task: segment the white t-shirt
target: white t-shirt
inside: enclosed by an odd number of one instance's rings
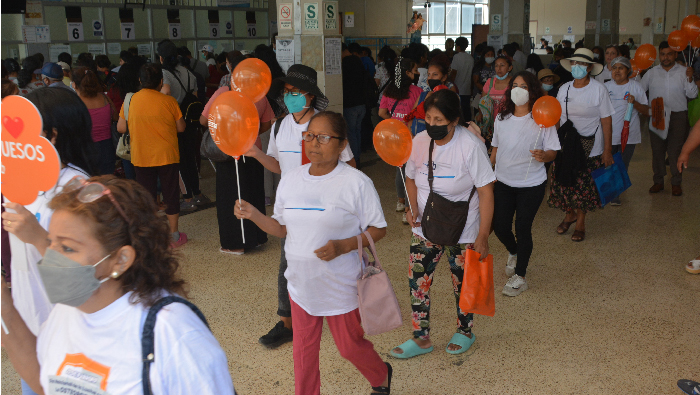
[[[624,119],[628,105],[627,99],[630,94],[635,97],[635,101],[646,106],[648,102],[645,92],[640,83],[634,80],[629,80],[627,84],[623,85],[619,85],[614,81],[608,81],[605,85],[608,89],[615,113],[612,117],[612,145],[621,145],[621,135],[624,124]],[[641,144],[641,132],[639,114],[637,110],[633,108],[629,131],[628,144]]]
[[[532,118],[531,113],[525,116],[519,117],[511,115],[504,120],[500,120],[500,116],[497,116],[494,125],[494,131],[492,146],[497,147],[495,172],[497,180],[511,187],[523,188],[537,186],[546,181],[547,176],[544,164],[532,158],[530,150],[539,149],[546,151],[551,150],[557,151],[561,149],[556,129],[555,127],[542,128],[541,132],[539,127]]]
[[[609,70],[607,65],[605,65],[602,72],[594,77],[594,79],[598,81],[598,82],[605,83],[612,80],[611,70],[610,69]]]
[[[601,83],[591,78],[589,82],[584,88],[575,88],[572,81],[568,82],[561,86],[558,92],[557,99],[560,103],[562,108],[561,125],[567,120],[566,109],[567,91],[568,93],[568,110],[569,116],[578,132],[582,136],[587,137],[595,135],[595,139],[593,148],[589,157],[594,157],[602,154],[604,149],[603,132],[601,123],[601,119],[611,116],[615,113],[607,88]]]
[[[452,201],[467,201],[473,187],[480,188],[492,182],[496,179],[486,152],[485,144],[472,133],[462,126],[457,126],[453,138],[446,144],[442,146],[435,144],[433,154],[433,164],[434,170],[433,191]],[[418,210],[416,222],[420,222],[430,191],[428,180],[428,165],[430,138],[425,131],[415,135],[411,155],[406,166],[406,176],[414,180],[417,187]],[[467,222],[458,243],[473,243],[478,235],[480,220],[478,192],[475,192],[470,204]],[[413,233],[424,238],[421,226],[412,229]]]
[[[309,174],[310,164],[295,167],[282,177],[277,192],[273,218],[286,227],[285,254],[288,264],[285,274],[291,299],[312,316],[332,316],[344,314],[358,308],[357,280],[361,273],[359,258],[356,250],[339,256],[328,262],[319,259],[314,251],[326,245],[329,240],[338,240],[356,236],[371,226],[383,229],[387,226],[378,195],[371,181],[365,174],[340,161],[334,170],[323,176],[313,176]]]
[[[22,242],[14,234],[9,234],[12,254],[11,265],[12,289],[13,303],[23,320],[34,335],[38,334],[41,326],[47,319],[53,307],[44,289],[43,283],[36,264],[42,259],[42,255],[33,245]],[[47,230],[53,213],[48,204],[54,196],[62,191],[62,187],[76,175],[81,175],[89,179],[88,174],[76,167],[69,165],[61,170],[56,187],[40,194],[34,202],[24,207],[34,215],[42,227]]]
[[[148,310],[143,304],[129,304],[130,292],[96,313],[88,314],[67,305],[57,304],[42,329],[37,340],[37,354],[40,365],[40,381],[46,395],[73,394],[100,394],[141,395],[143,360],[141,354],[141,336]],[[189,307],[181,303],[171,303],[158,313],[154,330],[155,348],[155,357],[150,370],[151,387],[154,394],[183,395],[235,394],[228,368],[226,355],[209,329]]]
[[[180,83],[170,71],[163,69],[163,85],[170,85],[170,96],[174,97],[180,105],[182,102],[186,93],[182,88],[183,85],[188,91],[196,93],[197,91],[197,81],[195,75],[181,65],[177,65],[175,70]],[[182,87],[180,84],[181,81]]]
[[[459,52],[454,55],[451,65],[451,68],[457,71],[454,82],[460,95],[471,95],[471,84],[472,72],[474,64],[474,60],[472,56],[465,52]]]
[[[276,137],[274,136],[275,124],[272,125],[270,141],[267,152],[268,155],[274,158],[279,162],[281,170],[281,175],[283,178],[288,171],[300,166],[302,161],[301,155],[302,151],[301,145],[303,144],[302,133],[308,130],[309,122],[302,124],[297,124],[293,117],[293,114],[288,114],[285,118],[275,122],[282,122]],[[344,162],[350,161],[353,157],[348,143],[345,149],[341,154],[340,160]],[[319,112],[314,109],[314,114]]]

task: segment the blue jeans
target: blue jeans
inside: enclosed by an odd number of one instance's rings
[[[365,104],[346,108],[343,109],[343,115],[348,125],[348,141],[356,163],[358,168],[360,167],[361,137],[361,133],[362,121],[366,112]]]
[[[135,180],[136,178],[135,170],[133,165],[130,160],[122,159],[122,164],[125,175],[125,178],[131,180]]]

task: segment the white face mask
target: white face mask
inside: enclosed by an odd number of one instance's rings
[[[226,64],[226,67],[229,73],[231,73],[231,68],[229,64]]]
[[[525,104],[528,102],[529,98],[529,94],[528,90],[518,87],[513,87],[511,91],[511,99],[516,106],[520,106]]]
[[[487,64],[491,64],[495,61],[495,57],[485,57],[484,59]]]

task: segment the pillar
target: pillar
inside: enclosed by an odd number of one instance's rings
[[[610,44],[620,44],[619,24],[620,0],[587,0],[586,5],[586,27],[584,41],[586,47],[591,48],[594,46],[600,46],[604,47]]]
[[[340,44],[342,40],[340,33],[340,25],[343,21],[339,18],[338,1],[306,0],[277,0],[277,6],[278,40],[294,40],[294,64],[302,64],[314,68],[317,72],[317,82],[320,89],[329,99],[328,110],[342,113],[343,105],[343,97],[341,68],[341,51]],[[281,52],[278,48],[277,55],[280,61]]]
[[[530,0],[491,0],[489,4],[490,24],[489,37],[491,38],[500,35],[500,44],[494,47],[502,47],[502,45],[513,42],[519,43],[524,53],[528,53],[531,47],[530,42],[529,22],[530,18]],[[496,16],[500,17],[500,25],[494,17]]]

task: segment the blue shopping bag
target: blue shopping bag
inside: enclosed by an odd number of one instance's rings
[[[604,206],[609,202],[618,197],[623,192],[631,186],[631,182],[620,152],[613,155],[614,162],[611,166],[594,170],[591,174],[598,190],[602,205]]]

